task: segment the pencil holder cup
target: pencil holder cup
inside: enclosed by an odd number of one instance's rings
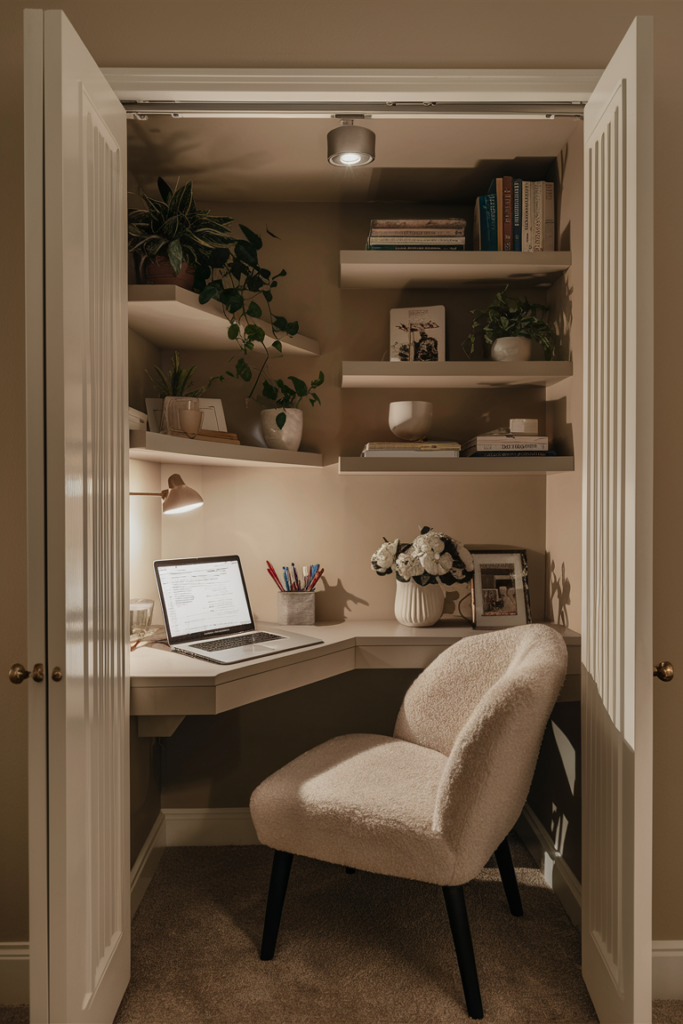
[[[278,623],[282,625],[315,625],[315,592],[277,592],[277,603]]]

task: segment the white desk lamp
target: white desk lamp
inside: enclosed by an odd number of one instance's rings
[[[174,474],[168,478],[169,488],[158,492],[128,492],[132,495],[158,496],[162,498],[162,513],[167,514],[176,514],[186,512],[201,507],[204,503],[202,498],[197,491],[186,485],[180,475]]]

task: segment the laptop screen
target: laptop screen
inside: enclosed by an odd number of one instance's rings
[[[239,556],[216,556],[212,557],[155,561],[154,566],[169,643],[180,643],[213,636],[239,633],[255,629],[240,562]]]

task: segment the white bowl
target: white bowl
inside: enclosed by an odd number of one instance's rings
[[[431,425],[433,409],[432,403],[419,401],[390,402],[389,411],[389,427],[395,435],[403,440],[416,441],[425,437]]]

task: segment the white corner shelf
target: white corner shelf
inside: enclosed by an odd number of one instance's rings
[[[173,285],[128,285],[128,322],[130,327],[153,344],[163,349],[238,350],[238,343],[227,338],[228,325],[221,303],[214,299],[205,304],[200,304],[198,294]],[[319,343],[298,333],[294,337],[282,341],[282,353],[288,355],[316,356],[320,354]],[[251,318],[252,322],[265,329],[267,345],[274,341],[271,325],[264,321]]]
[[[573,264],[571,252],[536,252],[532,253],[463,251],[458,252],[436,251],[348,251],[340,251],[340,288],[345,289],[471,288],[483,288],[498,284],[523,284],[547,288]]]
[[[544,476],[559,472],[570,472],[574,470],[574,456],[556,456],[545,458],[532,457],[492,458],[432,458],[408,457],[404,458],[358,457],[340,457],[339,462],[339,474],[382,474],[400,475],[409,474],[447,474],[475,476],[480,475],[525,475]]]
[[[289,468],[322,468],[322,455],[316,453],[298,452],[198,440],[171,436],[142,430],[130,431],[130,459],[142,461],[211,466],[216,467]]]
[[[496,388],[528,386],[547,387],[571,377],[573,373],[572,362],[548,361],[505,362],[484,361],[406,362],[369,361],[345,361],[342,365],[342,388],[411,388],[440,389],[485,387]]]

